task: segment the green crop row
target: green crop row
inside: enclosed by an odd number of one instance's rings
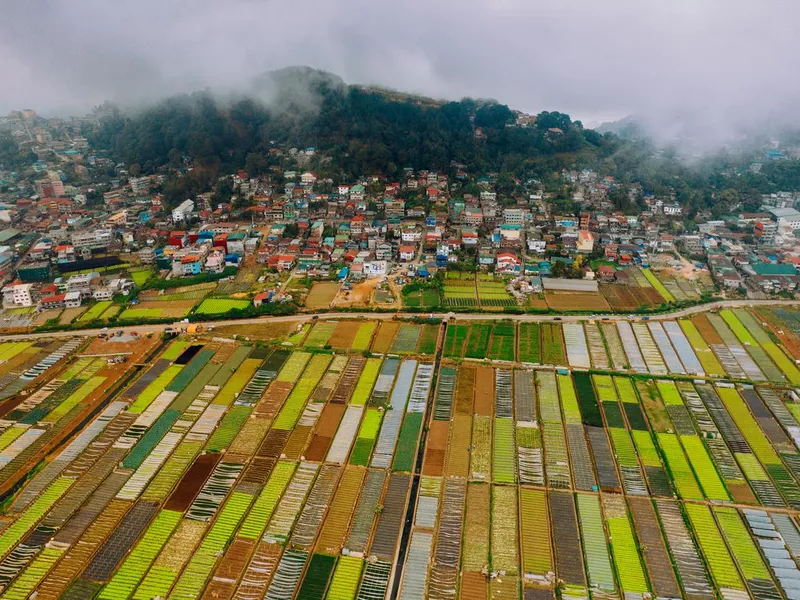
[[[294,463],[280,460],[275,466],[267,483],[262,490],[245,519],[238,533],[239,537],[255,540],[261,536],[271,516],[294,473],[295,467]]]
[[[307,369],[298,381],[275,420],[273,429],[289,430],[293,429],[302,411],[316,386],[319,382],[331,360],[331,356],[324,354],[318,354],[312,358]]]
[[[145,533],[127,557],[112,579],[102,590],[98,598],[111,600],[129,597],[142,581],[148,569],[171,535],[182,517],[182,513],[170,510],[162,510],[158,514]]]
[[[502,483],[515,483],[516,479],[516,462],[514,436],[514,423],[512,419],[508,418],[495,418],[494,423],[493,454],[493,477],[495,482]]]
[[[668,467],[680,496],[688,499],[703,500],[703,495],[681,447],[677,435],[670,433],[658,433],[657,438],[663,452]]]
[[[175,598],[198,597],[213,569],[219,557],[231,539],[236,528],[249,509],[254,499],[252,495],[234,491],[200,545],[195,552],[176,584],[171,596]]]

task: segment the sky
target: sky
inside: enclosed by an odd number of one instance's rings
[[[79,114],[107,99],[131,107],[172,94],[202,89],[235,90],[260,73],[287,66],[305,65],[338,73],[347,83],[374,84],[440,98],[492,98],[529,113],[557,109],[592,125],[634,114],[668,133],[676,115],[690,114],[710,132],[727,133],[744,123],[796,111],[800,93],[800,3],[790,0],[331,0],[0,0],[0,112],[31,107],[43,114]]]

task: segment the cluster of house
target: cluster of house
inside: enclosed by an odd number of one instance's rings
[[[92,272],[64,277],[58,277],[51,283],[13,281],[3,286],[2,291],[3,308],[20,308],[35,307],[41,310],[80,307],[84,302],[110,300],[116,295],[128,296],[135,286],[131,280],[117,277],[105,278],[96,272]]]
[[[164,246],[149,245],[139,250],[138,255],[143,264],[154,265],[160,269],[170,270],[174,276],[191,276],[203,273],[220,273],[227,267],[238,267],[244,257],[255,253],[260,243],[260,232],[254,229],[242,228],[235,224],[226,223],[214,225],[205,225],[198,229],[190,231],[176,230],[169,233]]]

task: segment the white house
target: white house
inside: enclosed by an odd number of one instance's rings
[[[301,184],[305,186],[310,186],[314,184],[317,180],[317,176],[313,173],[309,172],[306,172],[301,175]]]
[[[82,298],[80,292],[75,291],[73,292],[69,292],[65,295],[64,299],[66,308],[76,308],[81,306],[81,302]]]
[[[18,283],[14,284],[8,285],[3,288],[3,303],[6,305],[12,305],[22,307],[29,307],[33,304],[30,292],[31,284],[27,283]]]
[[[366,278],[382,277],[386,275],[387,271],[387,261],[383,260],[377,260],[373,261],[367,261],[363,263],[363,272]]]
[[[172,210],[172,216],[173,222],[181,222],[185,220],[190,214],[194,209],[194,202],[191,200],[186,200]]]

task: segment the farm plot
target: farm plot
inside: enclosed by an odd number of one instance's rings
[[[411,308],[416,308],[429,309],[440,306],[441,302],[438,290],[434,288],[426,288],[424,289],[415,291],[407,294],[403,294],[403,301],[405,306]]]
[[[542,323],[541,329],[542,363],[550,365],[562,365],[566,364],[565,350],[563,345],[561,327],[557,324],[550,324]]]
[[[374,353],[385,354],[389,352],[396,336],[400,328],[400,324],[396,322],[382,321],[379,326],[377,333],[373,339],[371,351]]]
[[[478,305],[478,295],[473,274],[467,273],[460,273],[448,272],[444,284],[444,305],[452,307],[469,307]]]
[[[352,346],[362,324],[355,321],[339,321],[327,342],[331,347],[343,350],[349,350]]]
[[[113,305],[113,301],[100,301],[102,302],[97,302],[93,305],[78,319],[78,323],[85,323],[100,319],[103,314]]]
[[[434,354],[436,353],[440,327],[439,325],[433,325],[427,324],[423,326],[422,332],[420,335],[416,351],[420,354]]]
[[[490,280],[492,281],[483,280],[479,277],[477,284],[477,292],[481,306],[486,307],[497,307],[514,306],[518,303],[506,290],[506,284],[502,281]]]
[[[225,298],[205,298],[196,309],[196,314],[203,315],[215,315],[224,314],[232,310],[242,310],[248,308],[251,304],[249,300],[245,300]]]
[[[666,302],[675,302],[676,300],[675,296],[669,291],[650,269],[643,269],[641,272],[650,284],[661,296]]]
[[[331,337],[339,324],[340,323],[329,321],[318,321],[313,327],[305,340],[304,345],[313,348],[321,348],[327,345]]]
[[[488,349],[487,358],[494,360],[514,361],[515,357],[515,326],[513,322],[500,322],[493,325],[491,340]]]
[[[335,282],[314,282],[305,300],[305,307],[311,309],[329,308],[337,293],[339,288],[339,284]]]
[[[556,291],[547,291],[545,294],[546,301],[549,307],[558,311],[597,311],[601,312],[611,310],[610,305],[603,295],[598,292],[578,292]]]
[[[467,336],[469,330],[469,326],[464,324],[448,324],[447,327],[443,350],[443,356],[446,358],[459,358],[463,356],[464,346]]]
[[[391,349],[391,353],[402,354],[406,354],[413,353],[417,346],[418,341],[422,331],[422,327],[418,325],[404,323],[400,325],[399,329]]]
[[[565,323],[563,327],[564,338],[569,365],[573,367],[588,368],[591,366],[588,346],[584,332],[583,324],[578,323]]]
[[[373,334],[376,328],[376,323],[372,322],[364,322],[366,323],[361,323],[351,345],[353,351],[366,351],[370,346]]]
[[[623,321],[617,321],[617,331],[624,350],[627,357],[627,362],[632,369],[640,373],[648,373],[648,366],[639,347],[636,337],[630,323]]]
[[[489,342],[492,329],[492,325],[487,323],[472,323],[469,328],[464,354],[465,358],[474,358],[481,359],[486,358],[489,346]]]
[[[521,362],[536,363],[541,363],[541,351],[540,328],[539,323],[529,323],[521,322],[519,326],[518,357]]]
[[[588,344],[591,361],[591,366],[596,369],[608,370],[610,366],[609,360],[601,332],[597,324],[591,323],[585,323],[584,327]]]

